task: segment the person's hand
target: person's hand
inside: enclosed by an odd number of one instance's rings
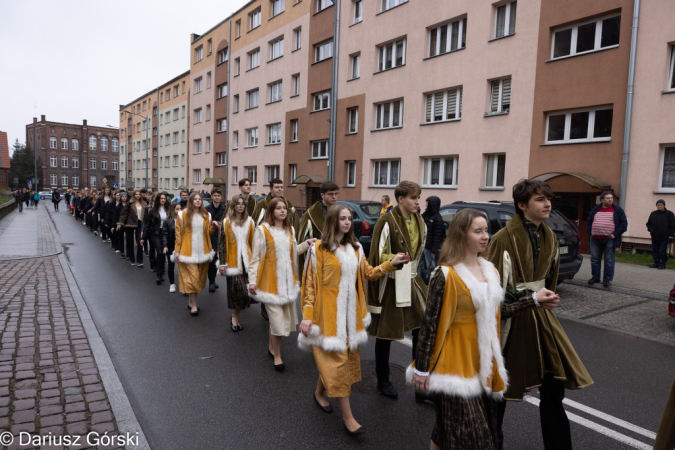
[[[212,221],[212,224],[214,227],[219,229],[221,225],[221,223],[217,221]]]
[[[392,265],[396,265],[405,264],[409,262],[410,262],[411,258],[409,257],[411,256],[406,253],[398,253],[391,261]]]
[[[434,259],[436,258],[436,255],[433,253],[431,253],[431,258]]]
[[[255,284],[250,284],[249,287],[249,292],[253,295],[257,295],[257,285]]]
[[[118,225],[116,229],[118,232],[120,230],[121,226],[122,225]]]
[[[429,376],[422,376],[415,374],[413,374],[413,385],[417,391],[421,392],[425,392],[428,390],[429,386]]]
[[[615,235],[614,234],[610,234],[610,238],[615,239],[616,239]]]
[[[308,319],[306,319],[301,321],[299,329],[301,333],[305,336],[307,336],[311,329],[312,324],[312,320]]]
[[[139,241],[140,245],[140,246],[144,246],[144,240],[142,239]]]
[[[166,247],[163,248],[163,252],[165,255],[168,251],[168,248]]]
[[[226,267],[227,266],[223,265],[219,267],[219,271],[220,275],[225,275],[225,271]]]
[[[552,310],[556,308],[560,302],[560,296],[554,292],[549,290],[545,288],[543,288],[536,292],[537,300],[542,308]]]
[[[174,258],[175,262],[180,262],[179,260],[179,256],[180,256],[178,252],[175,252],[174,255],[175,255]]]
[[[315,238],[311,238],[306,241],[308,245],[312,245],[318,240]]]

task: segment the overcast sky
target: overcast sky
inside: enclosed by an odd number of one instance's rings
[[[200,0],[192,2],[172,0],[34,0],[28,1],[0,0],[0,123],[0,130],[8,133],[10,149],[16,139],[25,143],[25,125],[32,122],[32,118],[45,114],[47,120],[70,123],[81,123],[83,119],[96,126],[117,125],[119,104],[125,104],[189,69],[191,33],[201,34],[244,5],[249,0]]]

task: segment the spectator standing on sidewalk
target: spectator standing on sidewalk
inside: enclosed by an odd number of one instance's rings
[[[33,201],[35,209],[38,207],[40,198],[38,193],[36,191],[33,195]]]
[[[627,229],[627,219],[625,213],[621,207],[613,204],[613,193],[605,190],[601,195],[601,203],[592,210],[587,221],[587,231],[590,237],[592,277],[587,283],[592,285],[601,281],[601,262],[604,254],[604,272],[602,277],[603,287],[609,287],[613,279],[615,266],[615,251],[621,248],[621,236]]]
[[[27,208],[32,205],[32,192],[26,189],[24,191],[24,199]]]
[[[666,267],[668,256],[666,252],[668,241],[672,241],[675,235],[675,213],[666,209],[664,200],[660,199],[656,203],[657,210],[651,213],[646,225],[651,236],[652,244],[652,255],[654,260],[654,264],[650,265],[649,268],[665,269]]]
[[[58,190],[54,190],[52,194],[52,199],[54,210],[54,211],[58,211],[59,209],[59,204],[61,200],[61,196]]]
[[[23,200],[21,192],[17,190],[14,195],[15,199],[15,201],[17,204],[19,212],[22,212],[23,208]]]
[[[387,195],[383,195],[381,199],[381,201],[382,207],[379,215],[380,217],[386,213],[391,211],[394,207],[390,200],[390,197]]]

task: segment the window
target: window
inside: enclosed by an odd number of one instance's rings
[[[238,149],[238,144],[239,138],[238,140],[239,135],[238,131],[234,131],[233,134],[233,149]]]
[[[202,77],[198,77],[200,78],[195,79],[195,94],[198,93],[200,93],[202,90]]]
[[[178,189],[179,185],[178,182],[178,178],[174,178],[172,179],[173,183],[173,189]]]
[[[147,108],[147,101],[143,101],[143,102],[142,106],[143,105],[142,109],[144,112]]]
[[[201,154],[202,150],[202,143],[201,139],[198,139],[193,141],[193,153],[196,154]]]
[[[252,185],[257,184],[257,166],[246,166],[245,168],[246,176],[250,181]]]
[[[392,8],[400,5],[407,2],[409,0],[381,0],[381,6],[382,4],[381,10],[384,11],[388,10]]]
[[[58,185],[57,184],[57,174],[50,174],[50,184],[54,186]]]
[[[194,124],[197,124],[202,122],[202,108],[197,108],[199,109],[194,110],[193,114],[194,118]]]
[[[290,96],[299,96],[300,94],[300,74],[296,74],[292,76],[292,95]]]
[[[227,130],[227,120],[226,118],[224,119],[219,119],[217,122],[217,132],[226,132]]]
[[[258,8],[257,9],[250,13],[249,14],[249,31],[250,31],[260,26],[261,22],[261,10],[262,9]]]
[[[495,28],[495,38],[498,38],[514,34],[515,33],[516,17],[517,2],[513,1],[496,7]]]
[[[115,153],[119,152],[119,140],[117,137],[113,137],[111,140],[112,146],[112,152],[116,152]],[[155,130],[156,132],[156,129]],[[156,133],[155,134],[156,136]]]
[[[206,154],[211,152],[211,138],[207,136],[205,139]]]
[[[349,187],[355,187],[356,183],[356,162],[354,161],[347,161],[346,180],[346,185]]]
[[[225,160],[226,153],[218,153],[217,156],[217,166],[224,166],[226,165]]]
[[[238,167],[233,167],[232,170],[232,183],[233,185],[237,185],[238,183]]]
[[[175,121],[179,119],[179,109],[177,108],[173,110],[173,120]]]
[[[72,179],[72,186],[74,187],[78,187],[79,185],[79,176],[77,175],[73,175],[71,179]]]
[[[94,135],[90,135],[89,140],[89,150],[96,150],[97,146],[97,137]]]
[[[315,94],[314,95],[314,111],[324,110],[330,108],[330,91],[327,91]]]
[[[50,137],[50,148],[52,149],[56,149],[57,147],[57,138],[55,137]]]
[[[247,129],[246,131],[247,143],[247,147],[254,147],[258,145],[258,129],[257,127],[255,128]]]
[[[491,82],[490,105],[490,114],[506,113],[510,112],[511,82],[511,77],[499,80],[495,80]]]
[[[282,99],[282,80],[279,80],[268,85],[269,87],[269,102],[271,103],[279,101],[283,100]]]
[[[89,168],[92,169],[96,169],[97,163],[97,162],[96,158],[90,158],[90,164]]]
[[[429,57],[431,57],[465,48],[466,40],[466,33],[467,19],[463,18],[439,26],[429,30]]]
[[[675,47],[674,45],[671,49],[671,53],[670,70],[668,88],[669,91],[675,90]]]
[[[269,60],[273,60],[282,56],[283,56],[283,50],[284,40],[283,36],[270,42],[270,47]]]
[[[660,188],[665,189],[671,190],[675,191],[675,147],[665,147],[662,153],[662,167],[660,185],[659,183]]]
[[[207,76],[206,88],[209,89],[212,87],[212,81],[211,72],[209,72],[208,71]]]
[[[185,130],[182,130],[181,133],[181,141],[179,142],[185,142]],[[175,132],[174,135],[174,139],[178,144],[178,138],[177,133],[179,132]]]
[[[57,167],[57,156],[55,155],[50,155],[50,167]]]
[[[165,123],[170,123],[171,119],[171,114],[170,112],[166,112],[165,115]]]
[[[218,64],[220,64],[228,61],[229,59],[229,47],[224,48],[226,49],[221,50],[218,54]]]
[[[247,109],[255,108],[259,106],[259,91],[260,90],[257,89],[247,92]]]
[[[63,150],[67,150],[68,148],[68,139],[66,138],[62,138],[61,141],[61,149]]]
[[[211,107],[212,106],[208,105],[206,107],[206,121],[210,121],[211,119]]]
[[[164,140],[166,145],[170,145],[170,134],[166,134],[165,136],[165,140]]]
[[[379,160],[374,162],[374,175],[373,184],[377,186],[395,186],[399,183],[400,173],[400,160]]]
[[[401,127],[403,124],[403,100],[394,100],[394,101],[376,104],[376,129],[384,129],[397,127]]]
[[[275,165],[273,166],[265,166],[266,170],[266,185],[270,185],[272,180],[279,177],[280,166],[279,165]]]
[[[358,54],[351,55],[350,59],[351,63],[350,74],[350,79],[356,79],[360,78],[360,63],[361,57],[360,53],[356,53]]]
[[[175,85],[177,86],[174,86],[174,97],[178,97],[179,95],[179,85]]]
[[[294,181],[296,180],[297,176],[297,164],[291,164],[289,165],[289,169],[291,185],[295,185]]]
[[[196,50],[195,48],[195,59],[197,63],[203,59],[203,46],[199,46]],[[167,100],[169,100],[169,98],[167,95]]]
[[[77,139],[72,139],[71,142],[72,150],[77,151],[79,151],[79,140]]]
[[[170,180],[171,179],[168,178],[164,179],[165,183],[164,185],[165,189],[170,189]]]
[[[281,144],[281,122],[276,124],[272,124],[267,126],[268,132],[268,144]]]
[[[456,156],[447,156],[443,157],[424,158],[423,162],[423,179],[422,183],[423,187],[457,187],[457,162],[458,160]]]
[[[164,166],[165,168],[169,168],[170,166],[170,156],[169,158],[168,156],[164,158]],[[160,167],[161,165],[161,157],[160,159]],[[177,163],[177,158],[176,161]]]
[[[362,21],[363,17],[362,18],[363,12],[363,4],[362,0],[354,0],[353,5],[353,24],[358,23]]]
[[[249,61],[248,70],[251,70],[258,67],[260,64],[260,49],[258,48],[248,53],[248,59]]]
[[[67,174],[62,174],[62,180],[61,182],[63,186],[67,186],[68,184],[68,178],[69,178]]]
[[[274,17],[284,12],[285,8],[285,0],[271,0],[271,17]]]
[[[350,134],[354,134],[358,132],[358,108],[351,108],[349,109],[348,110],[348,133]]]
[[[602,141],[609,141],[611,138],[613,111],[612,107],[603,107],[595,109],[589,109],[558,113],[551,113],[547,115],[547,122],[546,143],[562,143],[579,142]]]
[[[319,62],[332,57],[333,43],[333,39],[320,44],[315,45],[315,62]]]
[[[207,44],[208,51],[208,55],[210,55],[212,52],[212,39],[208,39]]]
[[[291,122],[291,142],[297,142],[298,140],[298,119],[292,119]]]
[[[75,168],[79,168],[79,158],[77,157],[72,157],[71,160],[71,167],[75,169]]]
[[[233,113],[238,113],[239,111],[239,96],[240,95],[236,94],[234,96]]]
[[[236,58],[235,59],[235,63],[234,76],[239,76],[240,72],[240,58],[238,57]]]
[[[194,169],[193,172],[193,184],[197,184],[201,183],[201,169]]]
[[[485,155],[486,164],[485,175],[485,187],[494,188],[504,187],[505,159],[505,154],[493,154],[491,155]]]
[[[108,151],[108,138],[104,136],[100,138],[101,147],[101,151]]]
[[[228,94],[228,87],[227,83],[226,83],[219,86],[218,87],[218,97],[216,98],[223,98],[227,96]]]
[[[449,120],[461,119],[461,104],[462,88],[455,88],[447,90],[426,94],[425,123],[441,122]]]
[[[66,156],[62,156],[61,159],[61,167],[64,168],[68,168],[68,157]]]
[[[238,38],[240,38],[241,34],[241,20],[237,20],[235,23],[235,39]]]
[[[328,159],[328,140],[323,140],[321,141],[316,141],[312,142],[312,148],[311,159]]]
[[[404,65],[405,61],[406,42],[405,38],[397,41],[382,45],[378,47],[378,71],[382,71]]]
[[[300,27],[293,30],[293,50],[297,50],[301,48],[302,35],[302,31]]]
[[[604,48],[608,48],[618,46],[620,34],[620,15],[602,18],[587,22],[568,28],[553,31],[552,59],[561,58],[600,50]]]
[[[183,106],[181,108],[182,115],[181,113],[181,118],[185,118],[186,116],[186,108],[187,107]]]
[[[179,155],[173,155],[173,167],[178,167],[179,165]]]
[[[107,170],[107,158],[103,158],[102,160],[101,158],[101,169],[103,170]]]
[[[317,12],[319,12],[331,6],[333,6],[333,0],[317,0]]]
[[[158,108],[159,107],[155,106],[153,108],[153,116],[156,116],[158,113]]]

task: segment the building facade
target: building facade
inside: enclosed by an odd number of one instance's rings
[[[142,188],[157,187],[157,137],[156,133],[158,117],[158,107],[160,93],[158,87],[126,105],[119,105],[120,137],[122,143],[122,154],[125,155],[124,160],[120,167],[120,185],[125,187]]]
[[[26,142],[29,147],[36,149],[38,161],[42,166],[43,177],[37,189],[43,190],[56,189],[75,189],[89,187],[101,188],[105,186],[111,186],[119,181],[120,144],[118,129],[110,127],[89,126],[86,119],[80,124],[71,124],[47,121],[44,114],[40,120],[33,118],[33,123],[26,125]]]
[[[9,174],[10,164],[9,146],[8,141],[8,136],[6,132],[0,131],[0,190],[8,190],[10,186]]]

